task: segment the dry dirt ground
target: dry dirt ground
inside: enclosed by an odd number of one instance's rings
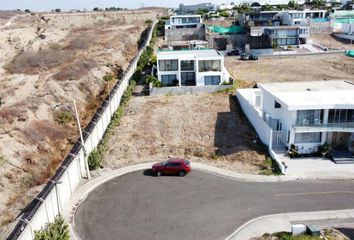
[[[238,86],[242,88],[247,87],[253,87],[257,82],[294,81],[325,80],[332,80],[339,79],[354,80],[354,58],[348,57],[343,54],[333,54],[329,55],[305,56],[292,57],[275,58],[262,58],[257,61],[242,61],[235,57],[229,57],[225,58],[225,64],[229,72],[233,77],[235,79],[239,80]]]
[[[252,141],[256,140],[256,133],[250,126],[245,118],[241,114],[237,106],[227,93],[220,93],[216,94],[186,95],[136,96],[130,101],[120,125],[115,131],[108,144],[109,148],[104,158],[104,167],[116,168],[135,163],[164,160],[170,157],[184,157],[192,160],[247,173],[258,173],[265,158],[265,150],[263,145]]]
[[[105,12],[95,13],[91,12],[70,14],[28,14],[12,12],[0,12],[0,158],[0,236],[4,236],[5,232],[9,229],[8,225],[42,187],[49,177],[51,177],[75,140],[78,136],[74,120],[63,108],[54,110],[53,104],[71,102],[74,98],[77,102],[83,125],[88,122],[96,108],[114,84],[116,80],[104,81],[102,77],[108,73],[118,76],[127,67],[134,56],[138,47],[137,43],[143,30],[147,27],[146,20],[155,19],[157,15],[165,15],[165,9],[152,9],[124,12]]]
[[[319,43],[324,46],[328,48],[337,49],[347,50],[352,49],[354,48],[354,45],[349,43],[351,42],[349,40],[341,39],[329,34],[311,34],[311,39],[315,42]]]

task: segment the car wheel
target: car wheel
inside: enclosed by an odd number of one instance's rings
[[[184,171],[180,171],[179,174],[180,177],[184,177],[186,174],[186,172]]]
[[[156,175],[158,176],[162,176],[162,171],[157,171]]]

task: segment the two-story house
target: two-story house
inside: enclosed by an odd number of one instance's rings
[[[200,50],[183,50],[171,51],[169,50],[165,51],[161,50],[157,52],[157,73],[158,79],[162,84],[164,86],[195,86],[218,85],[229,81],[230,76],[225,67],[224,66],[224,56],[214,49],[202,49]]]
[[[169,20],[165,22],[165,38],[167,43],[169,47],[172,47],[182,45],[187,45],[188,47],[189,42],[194,41],[205,41],[205,25],[202,23],[202,19],[200,15],[177,15],[175,16],[171,16]]]
[[[273,149],[287,149],[293,144],[298,148],[299,152],[303,154],[316,152],[319,146],[325,143],[331,144],[333,150],[337,150],[354,152],[354,83],[349,81],[312,81],[308,82],[261,83],[257,84],[258,88],[254,89],[244,89],[238,90],[237,95],[243,110],[255,128],[262,141]]]

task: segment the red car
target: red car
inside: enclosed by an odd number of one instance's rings
[[[158,176],[165,175],[172,175],[176,174],[182,177],[186,175],[187,173],[191,171],[191,167],[189,161],[185,159],[181,159],[173,158],[175,159],[170,159],[164,162],[154,164],[152,167],[152,173]]]

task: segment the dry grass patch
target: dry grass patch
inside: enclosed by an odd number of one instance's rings
[[[8,72],[12,74],[25,74],[34,75],[44,71],[47,71],[57,67],[66,62],[70,61],[74,56],[74,52],[69,50],[61,50],[61,51],[53,49],[48,49],[46,50],[41,50],[37,52],[33,52],[29,51],[18,54],[13,60],[7,67]]]
[[[62,81],[67,80],[77,80],[88,74],[93,68],[97,67],[97,65],[95,61],[91,60],[85,60],[81,61],[78,61],[72,64],[69,64],[60,68],[59,72],[52,77],[56,80]]]

